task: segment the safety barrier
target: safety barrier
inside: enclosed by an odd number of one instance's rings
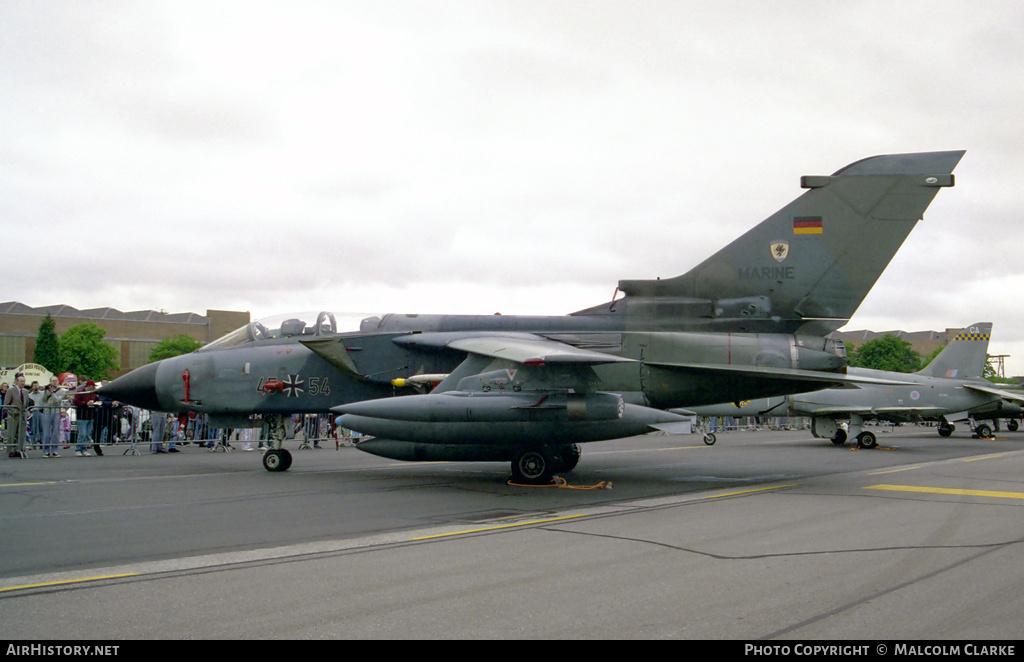
[[[700,417],[694,431],[717,433],[722,432],[740,432],[802,430],[810,429],[811,417],[722,417]],[[899,423],[870,420],[865,422],[865,425],[882,427],[887,426],[896,427]],[[937,424],[933,421],[922,421],[914,424],[926,427],[931,427]]]
[[[809,428],[809,419],[804,417],[755,417],[751,416],[743,417],[722,416],[718,417],[704,417],[698,428],[703,432],[760,431],[800,430]]]
[[[128,406],[97,408],[88,421],[76,421],[76,410],[69,397],[59,405],[31,406],[25,409],[24,447],[19,447],[19,440],[9,437],[16,427],[12,422],[20,408],[0,405],[0,450],[5,456],[13,452],[55,454],[70,450],[92,453],[97,449],[123,450],[124,454],[140,454],[139,445],[150,451],[158,451],[177,445],[196,444],[215,452],[233,451],[233,442],[267,444],[267,427],[223,429],[212,428],[203,414],[181,416],[152,412]],[[298,450],[321,448],[333,442],[335,449],[353,445],[359,438],[358,434],[335,426],[333,414],[296,414],[286,425],[286,440],[298,442]],[[800,430],[809,428],[810,419],[805,417],[698,417],[694,432],[706,433],[776,430]]]
[[[0,448],[7,453],[14,451],[24,452],[27,447],[47,445],[47,451],[54,450],[60,441],[60,428],[62,407],[58,405],[39,406],[31,404],[24,408],[12,405],[0,405]]]
[[[20,408],[0,405],[0,449],[3,453],[41,451],[44,455],[71,450],[94,453],[97,447],[101,449],[123,450],[124,454],[139,454],[140,444],[152,451],[175,445],[196,444],[217,452],[233,450],[232,442],[265,444],[268,440],[265,427],[224,429],[211,427],[203,414],[182,416],[158,413],[127,406],[97,408],[86,422],[77,420],[76,409],[69,398],[59,405],[31,406],[24,411],[25,423],[24,446],[19,446],[19,439],[8,439],[8,431],[15,432],[15,426],[7,423],[20,413]],[[320,448],[332,442],[335,448],[353,445],[357,435],[333,425],[333,416],[329,414],[298,414],[288,426],[287,441],[299,441],[299,449]]]

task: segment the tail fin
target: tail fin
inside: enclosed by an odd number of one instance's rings
[[[800,185],[808,191],[687,273],[664,280],[623,280],[618,287],[627,297],[611,304],[612,311],[665,316],[712,318],[724,330],[757,331],[756,319],[793,320],[792,329],[823,335],[842,326],[851,317],[941,188],[954,185],[952,171],[966,152],[962,151],[877,156],[856,162],[829,176],[804,176]],[[608,312],[608,306],[591,308],[580,313]]]
[[[918,374],[934,377],[963,378],[979,378],[983,376],[986,362],[992,323],[987,322],[973,324],[965,328],[922,370]]]

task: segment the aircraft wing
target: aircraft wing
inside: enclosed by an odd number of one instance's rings
[[[828,387],[847,388],[858,388],[863,385],[908,386],[914,383],[902,381],[832,372],[748,365],[652,362],[647,363],[652,366],[684,372],[730,374],[740,377],[750,377],[764,379],[797,382],[812,382],[806,390],[814,390]]]
[[[965,383],[964,386],[969,389],[980,392],[999,397],[1009,401],[1020,403],[1024,403],[1024,392],[1014,392],[987,386],[981,384],[969,383]]]
[[[545,366],[558,369],[566,385],[579,377],[578,370],[597,365],[613,363],[638,363],[638,360],[578,347],[532,333],[439,332],[407,335],[393,339],[396,344],[428,348],[453,350],[467,353],[470,357],[463,366],[456,370],[453,377],[438,388],[439,393],[451,389],[462,378],[472,373],[473,368],[482,368],[472,357],[506,360],[526,366]],[[905,386],[911,383],[897,380],[820,371],[761,366],[731,364],[654,362],[646,361],[647,366],[690,373],[774,381],[787,383],[787,390],[791,390],[794,383],[805,384],[808,391],[827,387],[854,388],[865,385]]]
[[[360,354],[379,352],[380,345],[393,343],[401,347],[442,351],[447,350],[496,359],[501,359],[533,366],[565,364],[594,365],[621,362],[636,362],[635,360],[593,350],[585,349],[530,333],[504,332],[453,332],[368,334],[354,338],[330,336],[321,338],[299,339],[300,343],[335,366],[361,379],[368,378],[359,367],[367,362],[360,359]]]
[[[592,365],[623,362],[638,363],[636,359],[581,348],[534,334],[524,333],[454,333],[416,334],[395,338],[396,344],[450,349],[492,358],[512,361],[526,365],[567,364]],[[824,388],[818,384],[840,387],[856,388],[862,385],[912,386],[912,382],[820,371],[733,364],[648,362],[650,366],[695,373],[713,373],[789,381],[814,381],[814,388]]]
[[[937,415],[947,411],[947,409],[941,407],[935,406],[913,407],[909,406],[904,407],[891,406],[887,407],[877,407],[873,410],[878,414],[907,414],[930,415]]]
[[[614,355],[580,348],[534,334],[522,333],[473,334],[453,333],[428,333],[405,336],[394,341],[401,345],[414,345],[422,347],[442,347],[481,356],[512,361],[526,365],[569,364],[583,364],[592,365],[622,362],[636,362],[635,360]]]
[[[858,414],[864,416],[907,415],[939,415],[947,411],[943,408],[931,406],[923,407],[902,407],[898,406],[876,407],[854,406],[832,406],[812,409],[807,408],[801,409],[801,413],[807,413],[821,416]]]

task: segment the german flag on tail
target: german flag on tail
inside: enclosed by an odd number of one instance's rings
[[[817,234],[823,234],[823,228],[822,217],[818,216],[813,216],[809,217],[794,217],[793,226],[793,231],[795,235]]]

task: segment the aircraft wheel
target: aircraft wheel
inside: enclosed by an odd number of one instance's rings
[[[272,472],[279,472],[286,471],[291,465],[292,461],[292,457],[289,451],[285,449],[272,449],[265,452],[263,459],[263,464],[266,470]]]
[[[857,437],[857,441],[860,448],[867,449],[871,449],[877,447],[877,441],[875,435],[870,432],[863,432]]]
[[[948,437],[952,434],[956,427],[952,425],[940,425],[938,428],[938,434],[943,437]]]
[[[1007,423],[1007,427],[1009,431],[1014,432],[1018,430],[1019,425],[1017,419],[1010,419]]]
[[[714,433],[709,433],[704,434],[703,440],[706,445],[713,445],[716,443],[717,439]]]
[[[836,445],[844,445],[848,438],[846,430],[841,429],[837,429],[836,433],[831,439],[832,443]]]
[[[987,424],[980,424],[976,429],[977,435],[981,438],[988,438],[992,437],[992,428]]]
[[[577,465],[581,456],[581,452],[580,447],[576,444],[562,447],[557,450],[553,460],[554,466],[553,471],[560,472],[568,472],[573,470]]]
[[[554,471],[552,458],[546,451],[537,448],[518,451],[512,462],[512,482],[528,484],[545,484],[549,482]]]

